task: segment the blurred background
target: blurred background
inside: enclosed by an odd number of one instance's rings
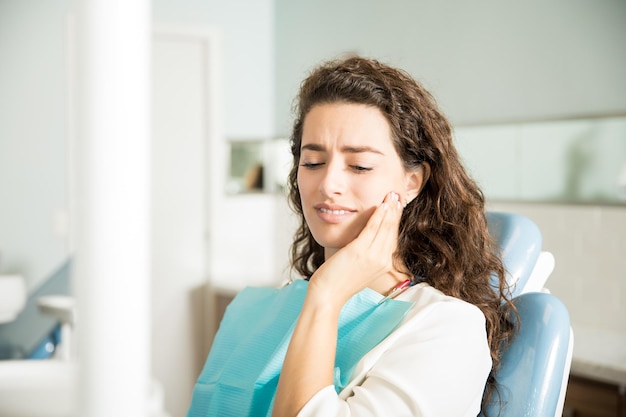
[[[294,224],[282,190],[289,162],[287,143],[292,120],[291,105],[301,80],[318,62],[351,54],[370,56],[407,70],[433,93],[455,127],[455,139],[470,172],[484,188],[490,209],[523,213],[538,224],[543,234],[543,249],[554,253],[557,266],[547,285],[568,306],[576,335],[573,372],[589,380],[610,384],[606,387],[622,405],[626,378],[626,152],[626,2],[622,0],[568,0],[516,2],[444,0],[344,0],[340,1],[236,0],[152,0],[150,13],[152,23],[151,78],[152,133],[151,150],[151,364],[153,376],[163,385],[165,410],[173,416],[182,416],[187,409],[194,384],[210,346],[219,313],[216,307],[246,285],[275,285],[289,277],[288,252]],[[71,0],[0,0],[0,275],[22,277],[29,300],[21,321],[0,325],[0,351],[6,359],[28,356],[56,322],[33,312],[34,300],[45,294],[72,294],[72,257],[75,249],[76,197],[76,100],[74,5]],[[585,365],[611,368],[611,376],[588,374]]]

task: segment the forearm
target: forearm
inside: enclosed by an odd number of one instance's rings
[[[291,417],[296,415],[301,409],[318,391],[327,386],[333,384],[333,375],[337,337],[338,319],[341,307],[327,303],[319,302],[314,295],[309,294],[304,304],[287,351],[277,390],[273,413],[273,417]]]

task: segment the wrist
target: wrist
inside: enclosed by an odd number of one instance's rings
[[[305,311],[314,312],[316,316],[323,317],[329,317],[334,319],[338,319],[340,311],[347,300],[340,296],[339,295],[337,290],[330,287],[324,287],[320,285],[310,284],[305,299],[303,307],[303,314]]]

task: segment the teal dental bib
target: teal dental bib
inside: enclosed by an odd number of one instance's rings
[[[239,293],[227,308],[204,367],[196,383],[187,417],[226,416],[238,417],[271,415],[274,396],[286,352],[308,288],[308,281],[298,280],[280,289],[248,287]],[[334,375],[334,387],[338,393],[346,386],[358,361],[396,328],[414,303],[388,300],[379,305],[381,295],[372,290],[365,289],[352,297],[344,306],[340,314]]]

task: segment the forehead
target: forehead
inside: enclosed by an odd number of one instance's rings
[[[332,103],[318,104],[309,111],[304,120],[301,146],[312,143],[320,144],[329,147],[343,145],[373,146],[386,150],[393,149],[393,144],[391,138],[391,128],[386,118],[378,108],[362,104],[348,103]]]

